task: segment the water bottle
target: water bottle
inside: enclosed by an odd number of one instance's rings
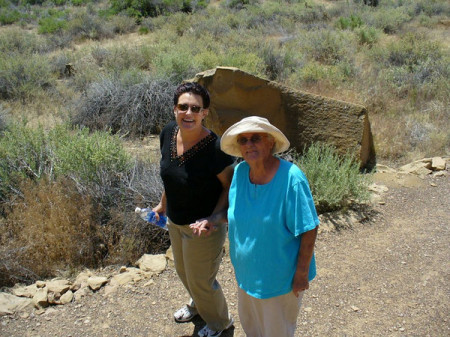
[[[167,225],[167,217],[163,215],[160,214],[158,222],[156,219],[155,212],[153,211],[149,208],[142,208],[136,207],[135,212],[139,214],[141,218],[145,221],[155,225],[165,230],[168,230]]]

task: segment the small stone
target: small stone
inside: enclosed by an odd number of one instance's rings
[[[310,307],[305,307],[303,310],[306,312],[312,312],[312,308]]]
[[[351,309],[355,312],[361,311],[359,310],[361,309],[355,306],[351,306]]]

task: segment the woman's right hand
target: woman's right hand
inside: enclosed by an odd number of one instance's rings
[[[154,212],[155,212],[155,217],[158,222],[160,219],[160,215],[165,215],[165,209],[161,203],[160,203],[151,210]]]

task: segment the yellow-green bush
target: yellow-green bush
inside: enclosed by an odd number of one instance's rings
[[[320,143],[315,143],[310,145],[301,157],[297,157],[295,161],[307,176],[316,206],[319,213],[345,208],[353,202],[364,202],[368,200],[369,196],[368,186],[370,179],[369,174],[360,174],[359,163],[353,156],[346,154],[339,154],[333,146]]]

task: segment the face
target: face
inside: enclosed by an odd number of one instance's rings
[[[272,149],[275,144],[272,137],[265,133],[241,133],[237,138],[238,145],[240,149],[242,155],[245,161],[250,162],[259,161],[263,161],[268,158],[272,156]]]
[[[203,101],[201,96],[193,93],[188,92],[183,94],[179,96],[178,100],[178,104],[174,108],[174,112],[177,123],[180,129],[187,130],[194,130],[202,127],[202,120],[206,117],[208,113],[208,109],[203,109]]]

